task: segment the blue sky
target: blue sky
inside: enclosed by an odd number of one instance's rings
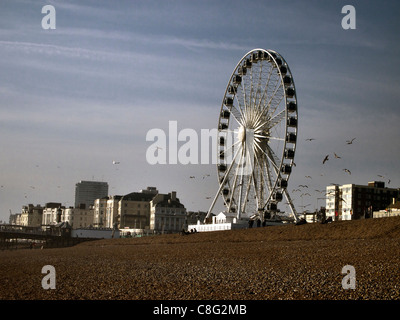
[[[178,129],[191,128],[197,130],[215,128],[224,92],[231,73],[241,57],[254,48],[277,50],[289,64],[295,80],[299,107],[299,138],[296,150],[296,165],[289,182],[289,191],[301,184],[309,184],[310,190],[323,189],[331,183],[347,183],[366,184],[383,176],[389,187],[400,187],[398,141],[400,137],[398,105],[400,100],[399,23],[400,5],[395,1],[209,1],[31,1],[1,0],[0,9],[0,220],[7,220],[10,208],[13,213],[20,212],[22,205],[58,202],[68,206],[74,205],[74,184],[81,180],[99,180],[109,182],[111,194],[124,194],[155,185],[163,194],[175,190],[188,210],[207,210],[210,204],[206,197],[214,196],[218,188],[215,165],[149,165],[146,160],[146,150],[152,144],[146,140],[146,133],[153,128],[168,129],[168,121],[178,120]],[[356,30],[343,30],[341,8],[350,3],[356,8]],[[56,8],[56,30],[43,30],[41,9],[48,3]],[[310,210],[325,203],[315,191],[310,199],[303,199],[292,193],[296,206],[311,203]],[[322,161],[326,154],[331,154],[330,160],[323,166]],[[345,142],[356,137],[352,146]],[[344,172],[344,168],[351,169],[351,176]],[[112,160],[121,161],[118,166],[112,164]],[[335,160],[333,152],[343,157]],[[308,138],[316,138],[312,143],[304,140]],[[211,174],[207,179],[200,179],[205,174]]]

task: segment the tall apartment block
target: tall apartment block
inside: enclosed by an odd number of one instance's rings
[[[88,181],[81,181],[75,185],[75,208],[84,208],[88,209],[89,207],[94,205],[94,200],[108,196],[108,182]]]
[[[389,188],[385,187],[385,183],[380,181],[373,181],[365,185],[346,184],[341,186],[337,185],[326,186],[326,217],[332,217],[333,220],[353,220],[363,218],[372,218],[372,213],[375,211],[383,210],[393,202],[393,199],[397,199],[399,196],[399,189],[395,188]]]

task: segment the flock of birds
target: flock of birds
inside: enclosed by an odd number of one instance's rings
[[[298,192],[302,192],[299,196],[303,199],[304,196],[310,196],[312,195],[308,192],[304,192],[304,188],[309,188],[309,186],[304,184],[305,185],[299,185],[297,189],[293,189],[292,191],[293,193]],[[320,199],[325,199],[326,196],[330,194],[330,192],[326,192],[326,190],[321,190],[315,189],[315,192],[319,193],[322,196],[316,198]],[[325,165],[328,160],[329,162],[331,154],[328,154],[323,157],[322,161],[322,165]],[[353,138],[349,140],[346,140],[346,144],[349,145],[353,144],[353,143],[356,138]],[[336,159],[342,159],[342,157],[337,154],[338,153],[333,152],[333,157]],[[348,174],[351,175],[352,172],[348,169],[344,167],[343,171]],[[385,176],[381,175],[377,175],[380,179],[385,179]],[[312,141],[316,139],[314,138],[309,138],[305,140],[308,141]],[[312,179],[312,177],[306,174],[305,178],[310,179]],[[335,185],[337,186],[340,184],[335,183],[331,183],[331,185]],[[307,205],[301,207],[305,208],[311,204],[307,204]],[[386,183],[390,184],[390,178]],[[345,203],[345,199],[340,199],[343,200]],[[322,173],[321,176],[323,175]]]

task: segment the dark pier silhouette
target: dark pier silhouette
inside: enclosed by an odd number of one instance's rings
[[[94,238],[87,238],[71,237],[71,229],[62,224],[52,226],[32,227],[13,225],[0,225],[0,250],[15,249],[56,248],[73,246],[85,241],[97,240]]]

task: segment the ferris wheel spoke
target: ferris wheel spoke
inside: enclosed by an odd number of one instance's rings
[[[249,102],[250,110],[252,105],[253,88],[253,72],[254,68],[253,65],[250,69],[250,89],[249,98]],[[250,119],[248,120],[251,120],[252,113],[251,115],[250,113]]]
[[[265,114],[268,114],[269,103],[271,102],[272,98],[279,87],[280,80],[275,78],[275,75],[274,75],[269,79],[268,80],[268,87],[266,87],[266,93],[263,98],[262,105],[262,109]]]
[[[282,82],[280,82],[278,87],[274,90],[273,94],[270,99],[268,103],[267,102],[266,110],[267,114],[273,114],[275,111],[277,107],[283,99],[284,95],[281,95],[281,97],[278,103],[273,104],[276,106],[274,110],[272,111],[270,110],[272,102],[279,89],[282,88]]]
[[[239,108],[238,110],[233,104],[230,108],[230,112],[233,116],[236,122],[240,125],[242,125],[243,121],[243,115]]]
[[[268,77],[265,85],[264,88],[263,94],[261,98],[260,99],[259,106],[258,104],[258,109],[262,110],[261,109],[261,105],[263,98],[264,100],[264,95],[266,98],[269,84],[274,68],[271,64],[270,67]]]
[[[256,92],[256,96],[254,100],[255,109],[256,109],[259,114],[259,109],[260,103],[257,103],[257,96],[259,96],[260,101],[261,99],[261,93],[262,79],[263,63],[260,64],[260,69],[258,81],[258,84]]]
[[[260,180],[263,184],[267,186],[269,193],[273,192],[272,191],[272,182],[268,173],[269,169],[270,170],[269,166],[268,161],[265,161],[264,158],[265,157],[261,158],[256,157],[258,168],[259,166],[260,174]],[[264,173],[264,168],[266,172]],[[266,181],[265,179],[267,178],[268,180]]]
[[[286,111],[284,108],[282,111],[277,114],[268,121],[268,129],[270,129],[272,128],[279,123],[284,119],[285,119],[286,115]]]
[[[267,151],[270,156],[271,161],[274,163],[274,166],[276,174],[278,174],[280,168],[278,168],[280,167],[276,164],[280,162],[280,161],[278,157],[272,149],[268,146],[267,147]]]
[[[230,200],[228,209],[230,212],[232,204],[232,203],[237,201],[236,200],[235,193],[237,184],[237,180],[239,176],[238,172],[240,167],[241,159],[240,157],[239,163],[236,168],[234,175],[233,185],[231,189]]]
[[[247,184],[246,191],[242,207],[242,212],[246,212],[247,202],[248,204],[249,198],[249,194],[252,183],[252,180],[253,174],[249,175],[248,176],[248,180]]]
[[[241,85],[241,90],[240,90],[243,100],[243,106],[240,106],[242,110],[243,118],[243,122],[246,123],[247,123],[248,118],[248,114],[247,113],[248,107],[246,95],[246,88],[245,77],[242,77]]]
[[[276,173],[279,172],[279,167],[277,164],[278,161],[279,163],[279,160],[273,151],[267,146],[266,150],[261,150],[263,149],[259,148],[263,153],[270,161]]]
[[[283,138],[271,136],[268,136],[268,139],[273,140],[281,141],[285,141],[285,139]]]
[[[280,106],[282,101],[284,97],[283,93],[282,95],[281,93],[280,96],[275,100],[270,103],[275,102],[272,104],[276,106],[274,107],[276,108],[270,109],[270,114],[273,115],[278,107],[279,106]],[[284,108],[284,106],[281,107]]]

